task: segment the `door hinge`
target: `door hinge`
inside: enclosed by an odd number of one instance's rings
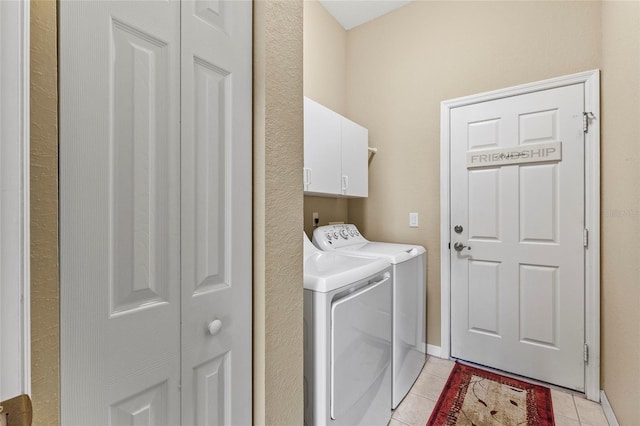
[[[588,247],[589,234],[588,229],[584,229],[583,232],[583,245],[584,247]]]
[[[583,131],[584,133],[588,133],[589,129],[589,121],[595,119],[595,115],[591,112],[583,112]]]
[[[584,362],[587,363],[588,363],[589,357],[589,349],[587,344],[584,344]]]

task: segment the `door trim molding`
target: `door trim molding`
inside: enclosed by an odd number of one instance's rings
[[[584,84],[585,96],[585,111],[593,113],[595,118],[590,120],[588,133],[585,134],[585,225],[589,231],[589,244],[585,252],[585,342],[589,347],[589,361],[585,366],[585,393],[587,398],[594,401],[600,401],[600,96],[600,78],[599,69],[584,72],[459,98],[441,102],[440,184],[441,226],[441,357],[450,358],[451,344],[450,274],[451,254],[449,244],[451,223],[450,218],[450,113],[452,109],[472,104],[561,87],[574,84]]]
[[[30,267],[29,206],[29,145],[29,98],[30,94],[29,39],[30,8],[27,0],[11,2],[0,2],[0,122],[0,169],[3,173],[0,177],[0,230],[3,248],[0,252],[0,332],[2,338],[0,345],[0,400],[30,392],[30,302],[29,271]]]

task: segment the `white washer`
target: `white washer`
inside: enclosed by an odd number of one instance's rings
[[[304,235],[304,357],[305,425],[353,426],[358,425],[387,425],[391,417],[391,295],[392,273],[390,264],[383,260],[321,252]]]
[[[395,409],[408,392],[420,373],[426,359],[426,250],[421,246],[379,242],[370,242],[362,236],[355,225],[349,224],[321,226],[314,230],[313,243],[322,250],[338,253],[385,259],[393,265],[392,310],[393,314],[392,329],[392,408]]]

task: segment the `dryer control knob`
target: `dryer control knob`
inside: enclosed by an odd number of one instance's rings
[[[348,233],[346,229],[343,229],[340,231],[340,235],[343,237],[341,238],[347,239],[348,237]]]

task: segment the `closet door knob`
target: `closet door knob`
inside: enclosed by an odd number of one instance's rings
[[[213,336],[220,332],[220,329],[221,331],[223,325],[221,320],[217,319],[208,324],[208,329],[209,333]]]

